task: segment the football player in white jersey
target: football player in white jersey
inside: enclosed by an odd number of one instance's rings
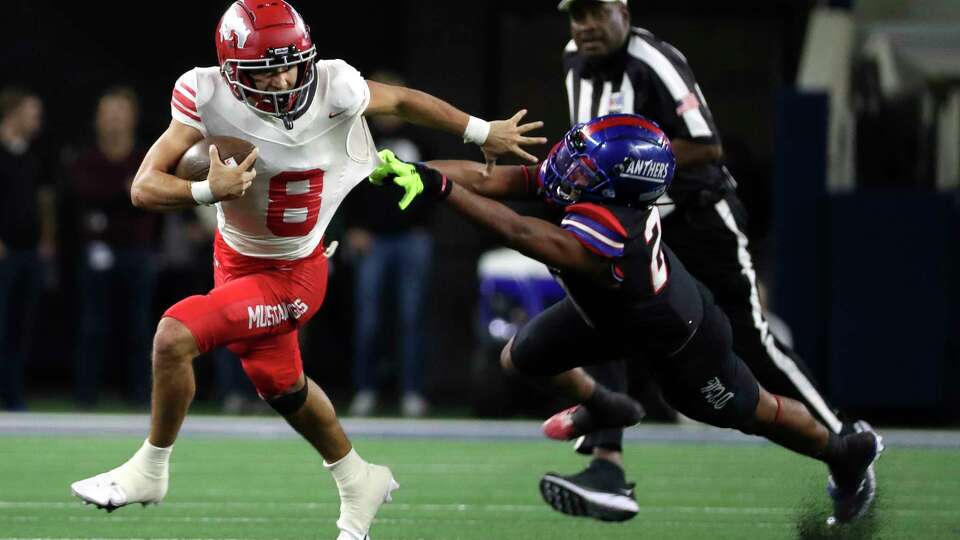
[[[304,21],[288,3],[244,0],[232,3],[220,21],[216,34],[219,67],[192,69],[176,80],[171,103],[172,122],[147,153],[134,181],[130,196],[137,207],[160,211],[215,203],[219,214],[214,256],[215,288],[207,294],[187,298],[171,307],[160,321],[154,338],[152,411],[149,437],[132,458],[117,468],[72,484],[73,494],[108,511],[133,503],[159,503],[167,493],[169,455],[195,391],[192,359],[219,345],[225,345],[241,358],[243,367],[263,398],[318,450],[337,484],[341,500],[339,526],[341,539],[366,539],[376,511],[398,486],[387,467],[366,463],[348,441],[324,392],[304,375],[297,338],[298,329],[317,312],[326,291],[327,262],[322,241],[324,230],[345,195],[380,164],[363,115],[391,114],[411,122],[453,133],[481,146],[490,161],[507,151],[535,162],[519,145],[544,143],[546,139],[524,135],[543,123],[519,124],[524,111],[505,121],[483,122],[425,93],[363,80],[359,72],[341,60],[319,60]],[[191,182],[171,174],[187,149],[206,136],[231,136],[249,141],[257,148],[239,164],[224,164],[214,146],[210,146],[210,169],[206,181]]]

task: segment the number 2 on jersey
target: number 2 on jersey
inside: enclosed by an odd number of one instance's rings
[[[307,235],[317,223],[322,199],[321,195],[323,188],[324,171],[317,169],[303,171],[290,171],[281,173],[271,178],[269,185],[266,227],[278,237],[297,237]]]
[[[662,290],[668,279],[668,271],[661,245],[661,230],[662,230],[658,208],[654,207],[651,210],[646,222],[644,232],[644,239],[647,245],[652,245],[651,252],[650,272],[651,276],[651,283],[654,294],[658,294]]]

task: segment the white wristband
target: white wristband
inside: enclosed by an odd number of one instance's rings
[[[464,143],[473,143],[482,146],[486,141],[490,131],[490,123],[484,120],[471,116],[470,116],[465,130],[463,134]]]
[[[193,182],[191,185],[191,193],[195,201],[200,205],[210,205],[216,202],[216,200],[212,192],[209,180],[205,180],[198,182]]]

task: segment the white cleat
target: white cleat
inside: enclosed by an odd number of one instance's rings
[[[370,540],[369,531],[375,516],[381,505],[392,500],[392,492],[400,487],[394,478],[389,468],[381,465],[367,464],[365,477],[351,482],[340,490],[341,503],[340,514],[337,525],[340,530],[337,540]]]
[[[109,513],[121,507],[131,504],[139,503],[145,506],[149,504],[158,504],[163,500],[168,488],[169,478],[167,474],[160,477],[153,477],[145,474],[129,462],[108,472],[70,484],[73,495],[83,500],[85,504],[93,504],[99,509],[104,509]]]

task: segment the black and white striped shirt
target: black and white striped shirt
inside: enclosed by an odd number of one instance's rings
[[[563,61],[569,110],[572,124],[586,122],[595,117],[615,113],[633,113],[642,115],[656,122],[671,139],[682,138],[705,144],[720,144],[720,139],[707,103],[684,56],[676,48],[644,29],[633,27],[623,50],[599,61],[590,61],[578,52],[576,44],[571,40],[564,51]],[[678,171],[670,190],[672,195],[679,191],[719,187],[727,184],[728,175],[720,162]]]

